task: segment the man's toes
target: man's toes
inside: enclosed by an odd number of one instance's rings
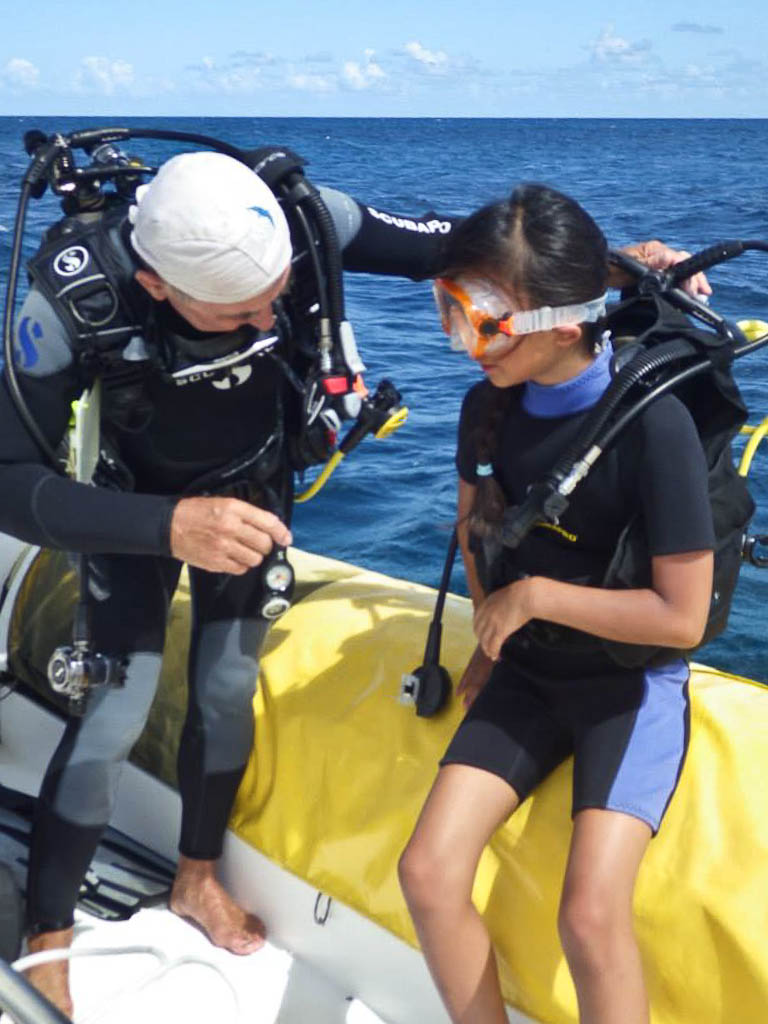
[[[231,951],[241,955],[246,955],[256,951],[263,946],[266,936],[266,929],[262,921],[252,914],[247,914],[243,923],[237,930],[233,929],[227,937],[227,941],[219,943],[228,947]]]

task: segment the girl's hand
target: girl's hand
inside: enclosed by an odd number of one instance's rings
[[[463,706],[468,709],[487,682],[494,663],[484,652],[479,645],[473,653],[466,667],[456,690],[456,695],[463,695]]]
[[[533,616],[531,605],[532,591],[532,578],[526,578],[515,582],[490,594],[479,607],[474,615],[474,630],[481,648],[491,660],[498,660],[502,646],[505,640],[529,621]]]

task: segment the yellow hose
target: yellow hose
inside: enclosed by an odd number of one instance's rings
[[[388,437],[396,430],[405,423],[409,412],[408,407],[402,406],[396,410],[374,435],[375,439],[382,439]]]
[[[315,497],[344,458],[346,453],[339,448],[330,458],[314,482],[303,492],[294,498],[295,503],[303,503]],[[382,439],[387,437],[406,422],[408,414],[408,408],[404,406],[398,408],[374,434],[374,439]]]
[[[330,476],[344,458],[345,454],[338,449],[330,458],[319,475],[315,480],[305,491],[300,494],[295,496],[294,501],[297,503],[302,503],[309,500],[317,494],[327,481]]]
[[[768,434],[768,416],[758,426],[743,426],[740,433],[751,435],[744,449],[738,467],[738,471],[741,476],[746,477],[750,470],[752,461],[756,451],[760,443]]]

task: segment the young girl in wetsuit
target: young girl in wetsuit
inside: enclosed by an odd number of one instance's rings
[[[607,271],[607,248],[600,230],[578,203],[544,186],[526,184],[509,198],[470,215],[450,236],[446,275],[435,286],[444,329],[478,362],[486,378],[469,390],[462,407],[457,455],[459,536],[473,602],[477,647],[458,686],[468,710],[449,747],[400,865],[401,881],[428,964],[453,1022],[503,1024],[506,1019],[489,935],[470,898],[478,860],[492,833],[560,762],[574,754],[573,829],[558,919],[561,943],[575,984],[582,1024],[648,1024],[649,1009],[632,921],[632,897],[640,862],[675,789],[686,751],[688,732],[688,664],[671,650],[694,648],[705,627],[711,594],[713,534],[704,456],[688,410],[671,395],[654,402],[587,476],[555,528],[539,526],[513,551],[494,543],[505,505],[518,504],[555,462],[609,382],[611,348],[600,327]],[[641,510],[651,561],[651,586],[611,591],[601,585],[620,533],[635,511]],[[604,641],[653,645],[662,650],[638,669],[620,668]]]

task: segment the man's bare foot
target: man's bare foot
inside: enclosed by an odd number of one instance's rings
[[[181,855],[169,903],[171,910],[180,916],[189,919],[203,930],[213,944],[240,955],[246,955],[256,951],[264,944],[266,933],[265,925],[255,916],[247,912],[232,899],[215,876],[215,861],[191,859]]]
[[[61,1011],[70,1018],[73,1013],[73,1005],[69,985],[69,961],[60,960],[27,969],[24,973],[30,983]],[[48,932],[44,932],[29,938],[27,944],[29,954],[62,948],[69,948],[72,942],[73,928]]]

